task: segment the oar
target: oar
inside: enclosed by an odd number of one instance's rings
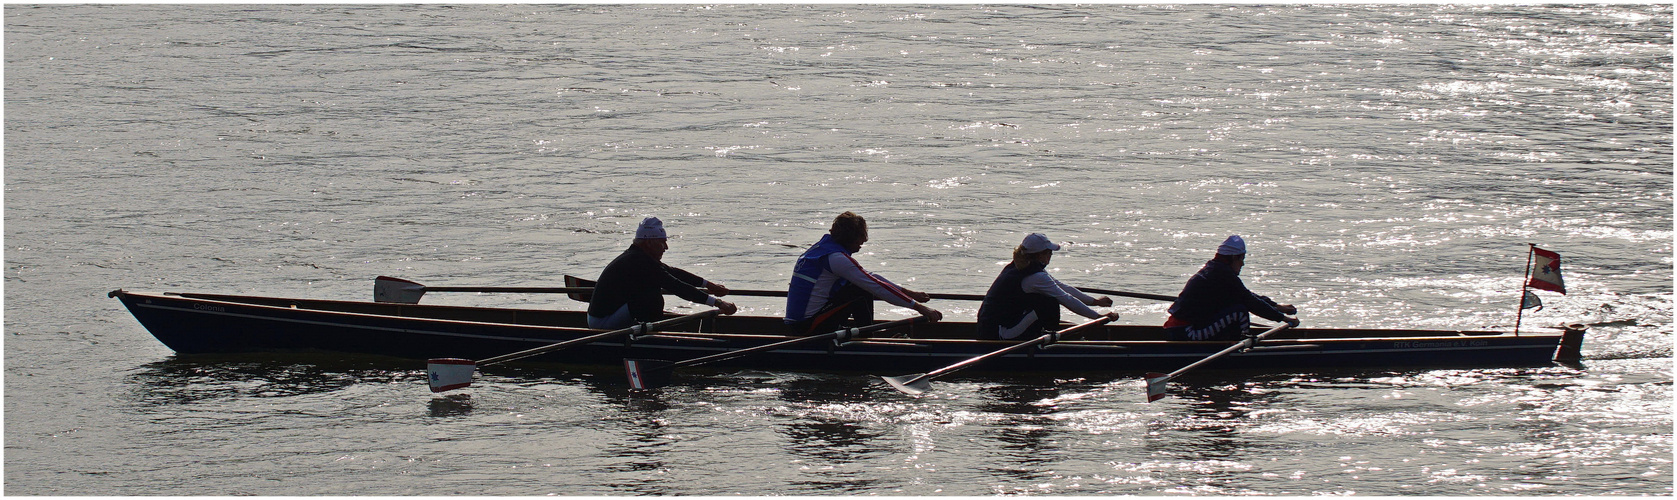
[[[787,297],[787,291],[771,290],[738,290],[730,289],[727,295],[769,297]],[[929,296],[933,299],[983,301],[984,295],[979,294],[962,294],[932,293]],[[566,275],[567,284],[580,287],[592,287],[596,285],[594,281]]]
[[[756,353],[775,350],[801,343],[832,339],[836,343],[841,344],[862,334],[912,323],[926,319],[922,316],[874,324],[862,327],[842,329],[825,334],[796,338],[764,345],[675,362],[646,359],[625,359],[624,362],[631,389],[649,389],[667,385],[670,380],[673,369],[682,367],[693,366],[736,358]]]
[[[430,287],[408,280],[386,276],[380,276],[375,279],[374,301],[379,302],[417,304],[422,296],[427,292],[474,292],[497,293],[567,293],[590,292],[593,288],[585,287]]]
[[[1058,331],[1045,334],[1035,339],[1019,343],[1003,349],[962,361],[928,373],[907,375],[892,377],[882,377],[889,385],[906,394],[918,395],[930,390],[930,381],[937,378],[989,359],[1005,355],[1009,353],[1041,344],[1046,344],[1058,341],[1059,337],[1076,331],[1110,322],[1112,318],[1103,316],[1099,318]]]
[[[1079,287],[1077,289],[1084,292],[1107,295],[1112,295],[1163,301],[1174,301],[1178,298],[1174,296],[1121,291]]]
[[[566,275],[567,287],[482,287],[448,286],[432,287],[408,280],[381,275],[375,279],[375,302],[417,304],[422,296],[427,292],[527,293],[563,293],[578,301],[588,301],[594,285],[594,281]],[[1079,290],[1090,293],[1165,301],[1174,301],[1177,297],[1171,296],[1080,287]],[[949,300],[983,301],[984,294],[929,293],[931,299]],[[728,294],[738,296],[785,297],[788,292],[776,290],[730,290]]]
[[[630,334],[644,334],[668,326],[716,315],[718,311],[713,309],[706,311],[634,326],[556,343],[549,345],[476,361],[457,358],[435,358],[428,360],[429,382],[432,392],[442,392],[469,386],[477,366],[494,364],[516,360],[563,349],[582,344],[590,343]]]
[[[1145,375],[1146,379],[1147,401],[1151,402],[1163,398],[1167,391],[1167,382],[1178,377],[1184,373],[1224,356],[1240,350],[1247,349],[1259,341],[1273,334],[1290,327],[1290,324],[1283,324],[1274,327],[1256,336],[1247,338],[1219,352],[1168,374],[1150,372]]]

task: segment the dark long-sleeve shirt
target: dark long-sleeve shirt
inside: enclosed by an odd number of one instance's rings
[[[1216,320],[1218,313],[1236,304],[1243,304],[1250,313],[1278,322],[1287,320],[1285,314],[1277,309],[1278,304],[1267,297],[1255,294],[1246,287],[1231,265],[1213,260],[1209,262],[1190,279],[1169,310],[1171,316],[1196,326],[1204,325]]]
[[[662,263],[636,247],[630,247],[612,261],[602,272],[595,286],[588,310],[589,315],[602,318],[612,315],[625,304],[629,305],[630,312],[637,322],[649,322],[661,319],[664,304],[662,295],[666,291],[684,299],[701,304],[708,303],[710,296],[697,288],[705,286],[706,280],[686,271]]]

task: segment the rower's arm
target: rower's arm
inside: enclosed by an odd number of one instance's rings
[[[1065,285],[1044,272],[1039,272],[1025,277],[1020,283],[1025,292],[1041,294],[1051,297],[1068,309],[1087,318],[1097,318],[1102,315],[1087,306],[1082,299],[1072,294],[1084,295]],[[1069,294],[1067,289],[1072,290]],[[1089,301],[1094,301],[1091,297]]]
[[[666,291],[691,302],[709,305],[715,305],[716,299],[698,288],[703,286],[707,281],[691,273],[672,266],[660,264],[661,270],[659,278],[661,287]]]
[[[1286,315],[1278,309],[1278,304],[1274,301],[1265,296],[1258,295],[1248,291],[1248,299],[1244,302],[1250,312],[1266,319],[1280,322],[1288,320]]]
[[[865,271],[850,256],[839,253],[834,253],[829,256],[829,268],[838,276],[864,289],[875,297],[900,307],[912,307],[917,303],[899,287],[880,276]]]

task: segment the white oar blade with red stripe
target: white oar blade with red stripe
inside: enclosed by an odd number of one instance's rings
[[[428,373],[429,383],[432,393],[443,392],[470,386],[475,371],[476,363],[471,360],[455,358],[434,358],[428,360]]]
[[[658,388],[669,384],[672,379],[671,368],[674,363],[668,361],[644,359],[625,359],[624,361],[627,375],[631,389],[641,390]]]
[[[1145,375],[1147,395],[1147,401],[1152,402],[1162,398],[1166,395],[1169,378],[1168,374],[1155,372],[1150,372]]]

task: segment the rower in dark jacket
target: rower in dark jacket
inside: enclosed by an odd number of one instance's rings
[[[647,217],[638,227],[632,245],[605,267],[596,283],[588,308],[588,327],[598,329],[619,329],[628,327],[638,322],[651,322],[663,319],[663,294],[667,292],[692,302],[714,306],[724,314],[732,315],[738,310],[734,304],[716,297],[728,294],[727,287],[706,280],[691,273],[662,263],[661,258],[668,248],[666,234],[660,220],[655,217]]]
[[[1093,319],[1104,316],[1087,306],[1111,307],[1113,301],[1108,297],[1093,298],[1072,287],[1059,282],[1045,271],[1053,252],[1062,248],[1040,233],[1032,233],[1013,251],[1014,261],[1003,270],[988,290],[977,314],[978,338],[982,340],[1015,339],[1024,336],[1039,336],[1047,329],[1058,327],[1061,305],[1085,317]],[[1120,315],[1116,312],[1108,312],[1103,315],[1117,320]]]
[[[1248,334],[1250,327],[1250,315],[1254,314],[1270,320],[1297,326],[1300,321],[1287,315],[1298,313],[1293,305],[1279,304],[1267,297],[1256,294],[1247,289],[1239,277],[1246,251],[1243,239],[1237,235],[1232,235],[1220,245],[1214,258],[1188,280],[1183,290],[1169,309],[1170,316],[1164,325],[1168,340],[1236,340]]]

